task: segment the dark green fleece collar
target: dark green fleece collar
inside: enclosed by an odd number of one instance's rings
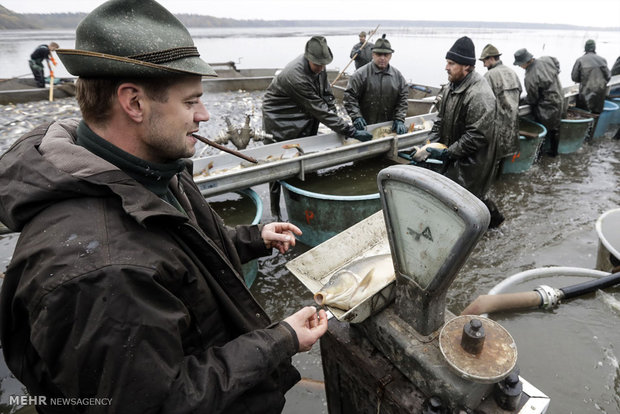
[[[165,164],[148,162],[132,155],[115,146],[96,134],[86,125],[84,121],[81,121],[77,129],[77,144],[87,149],[96,155],[111,163],[123,171],[155,194],[160,197],[166,197],[170,181],[175,175],[183,170],[184,166],[183,160],[178,160],[174,162]]]

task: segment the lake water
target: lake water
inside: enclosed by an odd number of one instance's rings
[[[402,27],[380,27],[379,34],[386,33],[394,51],[391,64],[402,72],[407,80],[417,83],[435,86],[448,82],[444,68],[446,53],[459,36],[467,35],[474,41],[477,58],[487,43],[493,43],[503,55],[503,62],[512,66],[514,52],[524,46],[535,56],[549,55],[557,57],[561,64],[560,78],[564,87],[572,84],[570,73],[575,60],[582,55],[585,41],[591,38],[597,42],[597,51],[611,66],[620,53],[620,31],[550,30],[533,30],[472,28]],[[282,67],[303,51],[306,41],[313,35],[324,35],[334,55],[334,60],[327,68],[342,70],[349,62],[349,54],[353,45],[358,42],[357,35],[361,29],[368,31],[374,28],[358,27],[310,28],[236,28],[214,29],[199,28],[189,29],[204,60],[211,62],[235,61],[239,68],[265,68]],[[29,55],[38,44],[56,41],[63,48],[73,48],[75,44],[74,32],[69,30],[56,31],[0,31],[0,78],[30,74],[28,63]],[[59,66],[55,71],[56,76],[70,76],[59,62]],[[513,67],[522,80],[524,71],[520,68]],[[476,66],[480,72],[487,71],[479,61]],[[351,65],[346,70],[350,73],[355,67]]]
[[[584,145],[578,152],[553,158],[544,157],[526,173],[502,176],[492,185],[491,194],[507,219],[501,227],[484,235],[449,290],[448,309],[457,314],[476,297],[487,292],[506,277],[525,270],[545,266],[573,266],[591,269],[595,267],[597,246],[596,219],[605,211],[620,206],[620,143],[609,136]],[[521,375],[552,398],[549,414],[620,414],[620,387],[618,311],[595,294],[569,301],[554,310],[499,315],[497,319],[513,334],[518,348]],[[535,55],[550,54],[560,58],[564,77],[568,75],[575,59],[582,54],[583,44],[590,36],[598,41],[598,52],[611,64],[620,52],[619,32],[493,31],[426,28],[413,31],[391,28],[385,31],[396,50],[392,62],[406,77],[419,83],[435,85],[445,82],[444,54],[458,36],[467,34],[475,41],[478,55],[486,43],[491,42],[511,57],[514,50],[525,46]],[[241,59],[240,68],[281,67],[299,53],[310,34],[326,34],[335,56],[333,67],[344,67],[348,61],[348,54],[361,28],[317,29],[309,28],[279,29],[192,29],[198,47],[205,58],[212,62]],[[285,262],[309,249],[299,245],[285,255],[276,254],[259,260],[259,275],[251,290],[274,320],[280,320],[303,306],[313,303],[311,294],[285,267]],[[68,32],[0,32],[0,78],[28,73],[27,56],[36,45],[54,39],[62,45],[73,46],[72,34]],[[213,117],[206,125],[223,125],[222,116],[238,114],[234,124],[241,124],[243,111],[254,108],[259,115],[261,93],[245,95],[234,102],[231,93],[207,95],[203,98]],[[315,388],[299,386],[288,392],[285,414],[310,414],[327,412],[324,393]],[[74,99],[55,101],[55,112],[47,109],[47,102],[17,108],[15,112],[35,123],[76,115]],[[318,344],[311,352],[297,355],[293,360],[304,377],[319,381],[323,379]],[[12,378],[0,360],[0,413],[9,412],[8,395],[22,395],[21,385]],[[19,133],[3,134],[11,128],[24,128],[2,120],[12,111],[3,111],[0,118],[0,152],[18,137]],[[8,265],[16,236],[0,236],[0,272]],[[271,221],[267,184],[254,187],[264,203],[263,222]],[[555,279],[536,282],[561,287],[576,282]],[[606,291],[620,301],[620,288]],[[569,78],[562,78],[565,87],[570,84]],[[247,107],[239,108],[241,101],[247,101]],[[523,70],[515,68],[521,77]],[[208,135],[201,126],[201,134]]]

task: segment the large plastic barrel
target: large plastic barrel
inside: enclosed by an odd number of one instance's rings
[[[620,207],[606,212],[599,217],[596,223],[596,229],[599,241],[598,245],[596,269],[609,272],[615,267],[620,265]]]
[[[529,133],[527,137],[523,135],[519,135],[519,152],[511,156],[502,159],[501,174],[520,173],[530,169],[537,156],[538,152],[547,133],[546,128],[541,124],[526,118],[521,117],[519,120],[519,130]]]
[[[377,185],[377,175],[380,170],[392,164],[392,162],[381,159],[359,161],[328,169],[307,175],[304,181],[293,179],[281,182],[283,190],[285,204],[289,221],[299,227],[303,233],[299,238],[302,243],[314,247],[343,231],[381,209],[381,203]]]

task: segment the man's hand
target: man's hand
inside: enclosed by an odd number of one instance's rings
[[[358,140],[363,142],[372,140],[373,137],[371,133],[363,130],[361,131],[357,130],[352,137],[353,138],[358,139]]]
[[[402,135],[407,133],[408,131],[403,121],[399,120],[394,120],[392,126],[392,131],[396,132],[397,135]]]
[[[438,160],[445,161],[449,158],[448,149],[444,148],[445,149],[438,149],[430,147],[426,148],[426,150],[429,154],[429,158],[437,159]]]
[[[280,253],[285,253],[291,246],[295,246],[296,240],[295,235],[299,236],[303,233],[298,227],[290,223],[280,222],[274,222],[264,225],[261,232],[261,236],[267,248],[274,248],[278,249]]]
[[[299,352],[305,352],[310,350],[315,342],[327,331],[328,323],[326,312],[323,310],[319,310],[318,315],[314,306],[308,306],[283,320],[293,328],[296,333],[299,344]]]
[[[367,125],[367,123],[363,117],[358,117],[354,119],[353,122],[354,127],[358,130],[364,130]]]

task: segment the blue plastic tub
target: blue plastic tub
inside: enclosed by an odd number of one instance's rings
[[[604,106],[603,112],[599,116],[598,120],[593,136],[594,139],[598,138],[602,138],[605,134],[610,128],[612,123],[616,118],[617,114],[619,111],[619,106],[618,104],[608,100],[606,100]]]

